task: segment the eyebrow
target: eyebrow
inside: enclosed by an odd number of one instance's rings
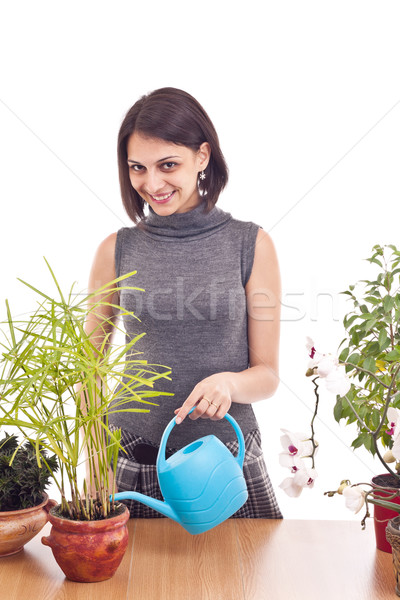
[[[178,155],[171,155],[173,156],[168,156],[158,160],[157,163],[163,162],[169,159],[174,158],[182,158]],[[136,161],[128,158],[127,161],[128,163],[141,164],[143,164],[138,161]]]

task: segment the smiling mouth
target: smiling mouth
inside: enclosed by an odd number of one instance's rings
[[[158,203],[164,203],[168,201],[174,195],[175,191],[173,191],[167,194],[156,196],[150,195],[153,201],[157,202]]]

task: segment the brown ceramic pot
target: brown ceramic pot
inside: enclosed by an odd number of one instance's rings
[[[49,500],[47,494],[43,494],[44,499],[42,503],[30,508],[13,511],[6,511],[0,512],[0,556],[6,556],[14,554],[22,550],[24,545],[28,542],[41,530],[48,520],[48,510],[57,503],[53,500]]]
[[[74,581],[83,582],[94,582],[106,580],[113,576],[122,560],[128,544],[128,530],[126,524],[129,518],[129,511],[126,506],[122,505],[123,509],[122,513],[108,519],[93,521],[75,521],[60,517],[55,514],[57,508],[50,510],[49,517],[52,527],[49,537],[42,537],[42,543],[51,547],[55,559],[67,578]]]

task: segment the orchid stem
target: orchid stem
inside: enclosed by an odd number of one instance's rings
[[[310,457],[312,461],[312,468],[315,468],[315,459],[314,461],[315,454],[317,447],[317,443],[316,445],[315,440],[314,421],[317,415],[319,403],[318,385],[317,382],[318,377],[315,377],[312,381],[314,385],[314,392],[316,397],[315,408],[313,416],[311,422],[311,437],[310,439],[312,443],[313,449],[312,453]]]

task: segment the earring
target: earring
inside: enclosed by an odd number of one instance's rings
[[[206,179],[206,175],[203,169],[202,171],[199,175],[200,180],[204,181]]]

